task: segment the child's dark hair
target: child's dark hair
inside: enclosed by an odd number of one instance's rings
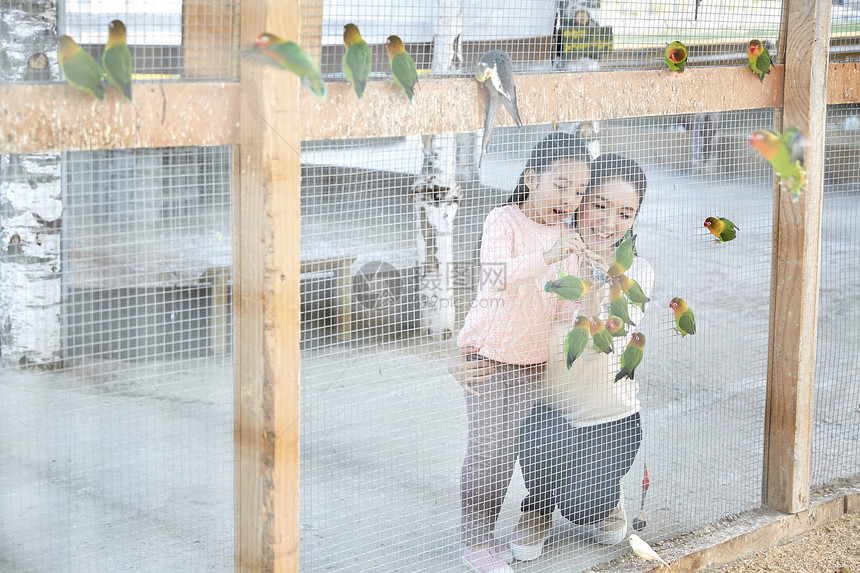
[[[647,186],[647,180],[644,172],[638,164],[633,160],[615,153],[607,153],[599,156],[590,163],[590,179],[585,194],[586,198],[602,185],[611,180],[618,179],[630,184],[636,192],[640,207],[645,195]]]
[[[552,132],[539,142],[533,149],[531,155],[520,176],[519,181],[512,194],[505,203],[510,204],[521,204],[529,198],[530,190],[526,183],[526,175],[529,170],[533,170],[537,177],[551,167],[554,162],[565,159],[577,160],[589,163],[591,158],[586,143],[580,136],[565,132]]]

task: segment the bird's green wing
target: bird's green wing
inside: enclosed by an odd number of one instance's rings
[[[104,74],[103,70],[96,60],[86,52],[81,51],[70,58],[66,59],[63,69],[67,79],[71,84],[77,88],[92,93],[101,99],[104,99],[104,88],[100,83]]]
[[[132,65],[132,60],[131,53],[127,45],[123,44],[109,47],[103,53],[102,63],[110,81],[123,93],[129,101],[132,97],[131,85]]]
[[[369,76],[371,60],[371,53],[370,48],[365,42],[361,42],[350,47],[345,53],[343,62],[344,72],[348,79],[356,88],[359,92],[363,93]]]
[[[769,74],[772,62],[769,54],[765,51],[758,56],[756,62],[756,66],[761,74]]]
[[[689,334],[694,334],[696,329],[695,324],[694,318],[691,312],[687,311],[680,317],[679,321],[679,325],[681,330]]]
[[[402,52],[391,59],[391,67],[396,83],[406,90],[411,99],[414,87],[418,81],[417,70],[413,59],[409,54]]]

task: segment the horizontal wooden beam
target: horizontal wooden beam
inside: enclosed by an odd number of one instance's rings
[[[747,67],[726,67],[689,68],[682,74],[662,70],[518,75],[516,81],[520,114],[525,124],[532,124],[719,111],[782,106],[782,66],[775,66],[765,82],[760,82]],[[304,140],[397,136],[420,134],[473,132],[483,127],[486,90],[472,78],[422,80],[411,105],[397,86],[389,82],[371,83],[360,101],[346,83],[330,82],[327,100],[321,101],[308,94],[302,94],[301,114]],[[514,125],[505,112],[499,114],[496,125]]]
[[[0,86],[0,153],[28,153],[49,151],[196,146],[237,143],[239,136],[239,106],[240,88],[238,83],[139,83],[134,85],[133,102],[126,101],[114,90],[109,90],[106,101],[102,102],[65,84],[9,84]]]
[[[133,104],[119,99],[112,89],[104,104],[63,84],[0,84],[0,153],[30,153],[44,151],[108,149],[230,144],[239,142],[239,83],[140,83],[135,85]],[[764,83],[758,82],[746,66],[691,68],[681,75],[657,70],[517,75],[521,118],[529,124],[735,110],[782,106],[783,67],[776,65]],[[485,89],[470,78],[423,79],[412,105],[391,82],[372,82],[360,102],[344,82],[328,82],[329,97],[321,102],[305,90],[301,91],[302,140],[357,138],[474,131],[483,128]],[[859,63],[830,63],[828,74],[828,104],[860,104]],[[497,125],[513,125],[504,111],[497,117]]]

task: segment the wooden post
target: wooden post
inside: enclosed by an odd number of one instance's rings
[[[809,508],[814,380],[815,376],[820,249],[821,211],[822,206],[827,80],[831,2],[827,0],[789,0],[787,7],[786,58],[784,88],[784,127],[796,126],[808,137],[809,143],[806,155],[806,167],[809,177],[808,188],[797,203],[793,203],[786,192],[777,192],[775,203],[774,271],[772,279],[771,333],[765,430],[765,453],[763,479],[763,503],[787,513],[796,513]]]
[[[245,572],[298,572],[299,431],[300,251],[300,162],[299,81],[294,74],[255,62],[241,62],[240,192],[239,295],[240,306],[237,409],[239,418],[236,440],[239,463],[236,474],[238,502],[237,544],[238,570]],[[241,3],[242,45],[249,45],[256,34],[268,30],[291,40],[299,37],[299,0],[248,0]]]

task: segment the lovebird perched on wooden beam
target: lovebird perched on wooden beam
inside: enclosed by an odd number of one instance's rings
[[[255,45],[251,52],[262,54],[269,58],[271,62],[294,73],[301,79],[301,83],[318,98],[325,99],[327,92],[326,86],[321,78],[318,66],[302,49],[299,45],[294,42],[286,40],[274,34],[268,33],[262,33],[255,40]]]
[[[358,98],[361,99],[366,87],[371,67],[372,55],[370,47],[363,39],[358,28],[355,24],[350,23],[344,26],[343,38],[346,51],[342,60],[342,69],[346,78],[353,88]]]
[[[392,35],[387,38],[386,45],[386,49],[393,77],[394,83],[402,88],[411,102],[414,95],[414,89],[418,82],[418,76],[416,66],[412,57],[405,49],[402,41],[398,36]]]
[[[761,82],[763,82],[765,74],[769,74],[772,61],[769,52],[760,40],[752,39],[749,44],[747,54],[750,67],[759,77]]]
[[[568,371],[574,361],[580,357],[586,347],[590,337],[590,322],[588,318],[583,316],[578,316],[575,321],[574,328],[566,335],[563,349]]]
[[[92,94],[103,102],[105,98],[105,90],[102,80],[104,71],[97,61],[88,53],[82,50],[78,44],[68,35],[61,35],[59,39],[58,61],[68,83],[77,89]]]
[[[807,138],[795,127],[789,127],[780,135],[777,131],[763,130],[753,132],[749,137],[749,144],[768,160],[781,180],[780,185],[782,189],[790,193],[792,201],[796,202],[805,188],[807,181],[807,175],[804,167],[805,163],[805,152],[807,144]]]
[[[109,36],[102,57],[102,65],[110,82],[121,91],[128,101],[132,101],[132,57],[126,41],[126,28],[123,22],[119,20],[112,20],[109,25]]]
[[[615,375],[614,383],[624,378],[634,379],[635,370],[641,362],[644,353],[645,335],[639,332],[634,332],[627,347],[622,354],[620,361],[620,371]]]
[[[665,51],[665,61],[670,71],[683,72],[686,64],[688,52],[686,46],[679,41],[674,41],[668,45]]]

